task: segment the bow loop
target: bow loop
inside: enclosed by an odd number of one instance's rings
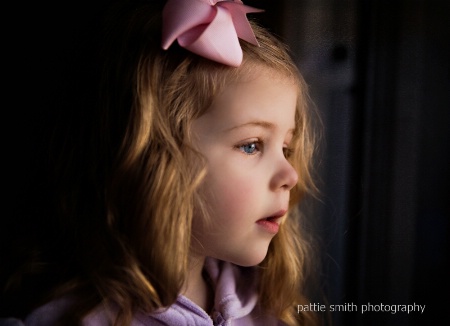
[[[238,38],[240,38],[255,45],[259,45],[254,34],[246,15],[248,13],[261,12],[262,10],[247,6],[238,0],[233,1],[195,0],[168,0],[163,11],[163,24],[162,45],[163,49],[168,49],[173,42],[177,40],[179,45],[196,54],[217,62],[236,67],[241,64],[243,55]]]

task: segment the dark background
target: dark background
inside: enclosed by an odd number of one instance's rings
[[[322,192],[320,200],[312,203],[317,232],[321,239],[323,269],[322,284],[329,304],[355,303],[359,307],[358,312],[330,313],[334,325],[444,325],[448,323],[449,286],[450,154],[450,1],[380,1],[332,0],[306,1],[284,0],[282,4],[282,19],[273,19],[273,27],[291,47],[301,71],[309,85],[313,99],[321,113],[325,130],[322,159],[319,165]],[[377,312],[362,315],[360,305],[367,304],[417,304],[426,305],[424,314]],[[274,6],[274,1],[265,1]]]
[[[377,312],[363,315],[359,312],[331,313],[328,317],[334,325],[446,325],[449,300],[450,144],[450,43],[449,2],[444,0],[400,1],[338,0],[293,0],[261,1],[253,0],[245,3],[267,10],[264,14],[252,16],[271,29],[289,44],[300,69],[310,87],[312,97],[323,119],[324,131],[321,158],[318,162],[320,199],[306,202],[313,214],[315,231],[320,239],[322,269],[320,273],[322,287],[317,290],[317,301],[326,304],[415,304],[426,305],[424,314]],[[58,104],[71,77],[71,70],[80,59],[78,45],[89,38],[89,26],[94,23],[100,10],[109,0],[92,2],[21,2],[4,10],[10,19],[3,45],[6,89],[3,100],[4,160],[7,164],[3,169],[6,210],[1,219],[1,277],[15,262],[11,254],[20,234],[31,234],[41,230],[29,227],[28,221],[38,220],[46,213],[47,192],[46,188],[47,146],[56,110],[64,110]],[[327,299],[320,297],[323,291]]]

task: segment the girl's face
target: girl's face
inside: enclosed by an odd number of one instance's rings
[[[298,175],[287,159],[295,122],[297,91],[296,85],[292,80],[281,77],[274,72],[258,69],[256,74],[245,81],[227,85],[222,93],[215,98],[211,108],[193,123],[194,145],[207,160],[208,173],[200,190],[206,201],[211,219],[209,224],[200,217],[195,215],[193,225],[193,249],[195,254],[209,256],[244,266],[251,266],[260,263],[266,255],[270,241],[275,236],[288,208],[290,189],[297,183]]]

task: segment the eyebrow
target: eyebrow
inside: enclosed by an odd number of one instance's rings
[[[273,130],[277,127],[274,124],[266,121],[251,121],[240,125],[234,126],[230,128],[224,130],[224,132],[227,132],[249,126],[252,127],[252,126],[261,127],[265,129],[268,129]],[[290,133],[294,133],[295,128],[292,128],[288,130]]]
[[[266,129],[274,129],[275,127],[275,125],[269,122],[265,121],[251,121],[249,122],[235,126],[232,127],[224,130],[226,132],[241,128],[249,126],[253,126],[262,127]]]

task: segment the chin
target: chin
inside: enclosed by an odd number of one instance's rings
[[[261,263],[265,258],[267,254],[268,250],[268,246],[265,246],[265,248],[259,248],[255,250],[250,253],[243,253],[243,255],[240,255],[236,257],[232,257],[232,259],[228,259],[228,261],[236,265],[244,267],[248,267],[255,266]]]

